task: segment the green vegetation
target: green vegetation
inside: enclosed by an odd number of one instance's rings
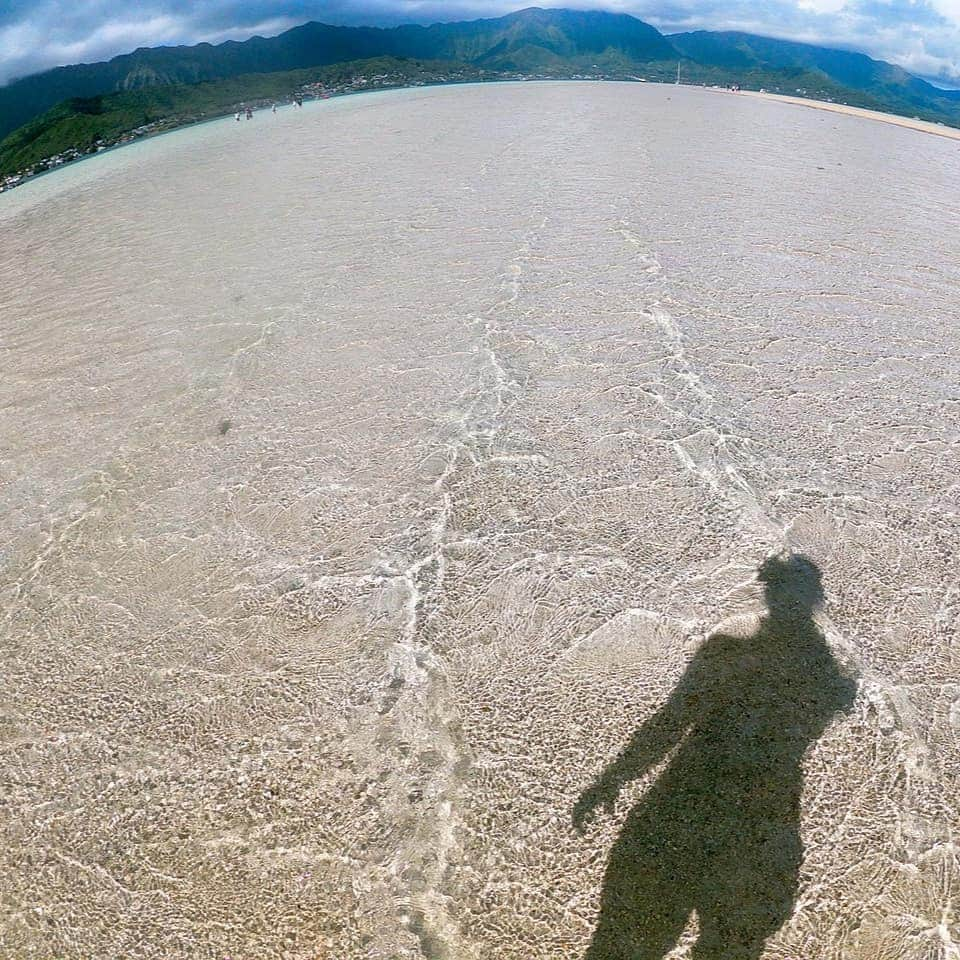
[[[50,157],[74,151],[80,154],[96,151],[98,145],[114,143],[124,135],[154,124],[151,132],[232,113],[242,104],[260,105],[276,100],[290,100],[295,92],[315,84],[340,93],[346,89],[371,89],[412,84],[490,79],[495,74],[459,64],[379,58],[370,60],[285,72],[240,76],[216,82],[160,86],[65,101],[14,132],[0,142],[0,177],[34,167]]]
[[[529,9],[497,19],[387,29],[337,27],[310,22],[271,39],[256,37],[242,43],[138,50],[105,63],[59,68],[0,88],[1,177],[69,159],[127,139],[230,112],[243,103],[259,104],[321,89],[334,94],[384,87],[520,77],[673,80],[680,61],[684,83],[728,85],[828,100],[960,126],[960,92],[942,91],[890,64],[858,54],[739,33],[694,32],[665,36],[633,16],[595,11]]]
[[[781,88],[783,93],[796,93],[798,88],[807,96],[841,101],[853,105],[960,126],[960,92],[940,90],[897,66],[857,53],[762,37],[744,33],[699,31],[666,37],[679,53],[702,68],[718,68],[726,74],[740,73],[744,87],[763,86],[769,89]]]
[[[214,81],[251,74],[276,73],[381,57],[468,62],[479,68],[503,71],[541,69],[546,67],[590,65],[606,51],[614,51],[633,63],[668,60],[677,56],[669,42],[654,28],[633,17],[597,12],[529,9],[503,17],[460,23],[441,23],[428,27],[409,25],[389,29],[333,26],[312,21],[272,38],[254,37],[244,42],[140,49],[105,62],[64,67],[23,78],[0,89],[0,138],[64,100],[156,86]]]

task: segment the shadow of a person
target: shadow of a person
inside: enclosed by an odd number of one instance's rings
[[[713,635],[703,643],[666,703],[637,730],[626,747],[577,801],[572,819],[580,831],[599,806],[611,811],[621,788],[644,774],[674,751],[662,773],[630,812],[611,853],[604,878],[599,919],[585,960],[661,960],[675,945],[693,911],[698,915],[699,935],[691,955],[694,960],[757,960],[767,939],[792,915],[802,855],[799,822],[803,755],[837,713],[851,708],[857,685],[834,658],[811,614],[823,598],[819,570],[808,558],[795,556],[769,558],[759,569],[769,611],[751,636]]]

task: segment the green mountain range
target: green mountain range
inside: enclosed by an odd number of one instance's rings
[[[0,138],[63,100],[160,85],[219,80],[240,75],[285,71],[378,57],[392,57],[463,61],[485,67],[520,70],[585,62],[596,55],[637,62],[676,59],[677,53],[658,30],[633,17],[597,12],[529,9],[500,18],[458,23],[442,23],[427,27],[410,25],[387,29],[366,27],[342,27],[310,22],[272,38],[255,37],[243,42],[230,41],[214,46],[204,43],[192,46],[142,48],[106,62],[62,67],[15,81],[0,89]]]
[[[419,81],[437,74],[437,61],[461,78],[517,74],[560,77],[586,73],[613,78],[641,74],[648,79],[670,79],[681,61],[685,81],[703,83],[733,83],[825,98],[960,126],[960,91],[944,91],[892,65],[860,54],[738,33],[701,31],[668,35],[629,15],[603,12],[529,8],[500,18],[422,26],[409,25],[391,28],[342,27],[310,22],[272,38],[255,37],[244,42],[139,49],[106,62],[63,67],[17,80],[0,90],[0,173],[71,146],[85,148],[98,136],[112,136],[128,122],[134,127],[157,120],[223,112],[239,100],[273,96],[303,80],[298,71],[315,71],[332,65],[388,59],[392,71]],[[404,61],[431,62],[432,67],[399,68]]]
[[[881,102],[888,103],[890,112],[909,113],[913,110],[942,111],[951,116],[953,123],[960,123],[960,91],[946,91],[910,74],[902,68],[858,53],[751,35],[746,33],[698,31],[672,35],[667,38],[680,55],[692,61],[736,71],[764,70],[771,71],[801,71],[826,78],[844,88],[866,94]]]

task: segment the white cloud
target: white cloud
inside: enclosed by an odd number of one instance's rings
[[[42,21],[28,19],[0,28],[0,78],[12,76],[27,70],[36,70],[69,63],[88,62],[109,57],[146,45],[154,46],[191,36],[187,23],[168,15],[160,14],[140,19],[109,19],[90,29],[71,36],[67,31],[55,31]]]
[[[254,36],[274,36],[304,22],[302,18],[284,17],[277,17],[260,22],[251,26],[235,26],[198,34],[193,42],[221,43],[230,40],[244,40]]]
[[[831,14],[840,12],[846,4],[846,0],[798,0],[798,9],[809,11],[815,14]]]
[[[941,15],[955,24],[960,25],[960,0],[932,0],[931,4]]]

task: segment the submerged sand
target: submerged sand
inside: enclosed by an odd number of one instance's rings
[[[661,883],[673,898],[652,958],[700,934],[733,951],[737,932],[716,928],[715,903],[738,903],[767,960],[948,958],[960,942],[956,907],[960,777],[960,359],[954,322],[960,296],[955,145],[899,128],[673,86],[551,83],[432,89],[352,98],[186,130],[85,162],[0,197],[0,910],[0,954],[10,958],[558,959],[583,957],[619,881]],[[804,554],[822,577],[825,605],[810,621],[801,593],[766,620],[757,566],[781,550]],[[578,833],[572,820],[621,773],[607,767],[639,728],[654,771],[631,782]],[[734,789],[740,762],[751,784],[770,782],[766,799]],[[666,703],[682,707],[654,739],[649,722]],[[657,761],[675,749],[672,772],[653,785]],[[684,890],[663,875],[663,863],[683,866]],[[647,925],[636,902],[613,919]]]

